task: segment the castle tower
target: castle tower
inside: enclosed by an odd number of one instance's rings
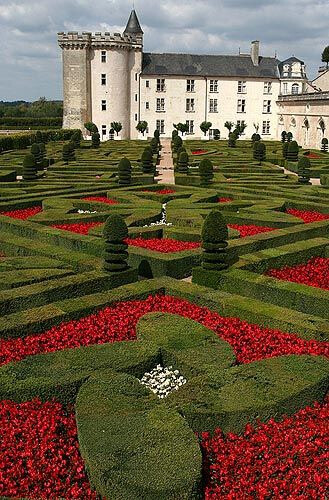
[[[64,105],[64,116],[63,127],[68,128],[79,128],[83,130],[83,124],[89,120],[97,125],[103,141],[108,138],[111,122],[121,122],[123,127],[121,134],[122,138],[130,138],[134,131],[139,119],[139,80],[142,67],[143,33],[138,20],[136,12],[133,10],[123,34],[117,33],[112,34],[108,33],[84,33],[80,35],[74,32],[58,34],[58,42],[63,51]]]

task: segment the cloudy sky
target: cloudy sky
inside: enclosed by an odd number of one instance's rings
[[[237,54],[240,46],[242,52],[249,51],[250,40],[261,40],[261,55],[272,56],[276,53],[281,60],[293,55],[306,61],[309,78],[314,78],[321,59],[323,47],[329,44],[329,0],[135,0],[135,7],[145,33],[145,51]],[[132,7],[132,0],[0,0],[0,25],[1,39],[0,62],[0,100],[34,100],[41,96],[60,100],[62,96],[61,73],[61,54],[57,44],[57,31],[120,31],[124,29]]]

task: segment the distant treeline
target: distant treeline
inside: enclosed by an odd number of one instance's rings
[[[3,118],[32,118],[36,119],[53,118],[62,118],[63,114],[63,103],[60,101],[51,101],[46,99],[45,97],[42,97],[36,101],[31,103],[23,101],[5,102],[0,100],[0,117],[2,121],[3,126],[7,123],[3,123]],[[33,123],[33,125],[38,125],[38,123]],[[13,121],[10,125],[14,125]],[[21,123],[17,123],[19,126]],[[43,124],[47,126],[47,123]]]

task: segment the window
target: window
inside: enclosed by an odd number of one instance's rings
[[[135,80],[137,83],[138,79],[138,73],[135,73]]]
[[[245,112],[246,107],[246,103],[245,99],[239,99],[238,101],[237,108],[237,112],[240,113],[245,113],[246,111]]]
[[[209,104],[209,112],[212,113],[217,113],[218,111],[218,100],[216,99],[210,99]]]
[[[272,88],[272,82],[264,82],[264,94],[271,94]]]
[[[106,74],[101,74],[101,85],[106,85]]]
[[[107,104],[106,100],[102,100],[101,103],[101,109],[102,111],[106,111],[107,109]]]
[[[271,100],[264,100],[263,103],[263,113],[271,113]]]
[[[107,59],[107,55],[106,51],[101,51],[101,61],[102,63],[106,63]]]
[[[269,135],[270,133],[270,121],[263,121],[262,128],[262,134],[265,135]]]
[[[138,116],[139,115],[135,114],[135,119],[136,123],[138,120]]]
[[[245,129],[245,120],[238,120],[237,123],[237,127],[244,127]],[[241,134],[241,135],[245,135],[245,131],[244,130]]]
[[[135,94],[135,102],[138,102],[138,94]]]
[[[149,102],[146,102],[145,104],[146,110],[149,110],[150,108]]]
[[[213,93],[217,93],[218,91],[218,80],[210,80],[210,92]]]
[[[106,135],[107,131],[107,126],[106,125],[102,125],[102,136]]]
[[[238,81],[238,93],[246,93],[246,81]]]
[[[194,92],[195,90],[195,80],[187,80],[187,92]]]
[[[165,79],[157,79],[157,92],[161,92],[165,91]]]
[[[291,90],[292,88],[292,94],[298,94],[299,92],[299,85],[297,84],[293,84]]]
[[[187,134],[192,135],[194,134],[194,121],[192,120],[187,120],[186,123],[188,127],[188,129]]]
[[[146,88],[150,88],[150,81],[148,80],[146,80]]]
[[[287,94],[288,92],[288,83],[286,82],[284,83],[283,84],[283,94]]]
[[[156,120],[156,129],[161,133],[159,134],[164,134],[165,132],[165,124],[164,120]]]
[[[164,112],[165,110],[165,99],[163,98],[157,98],[156,103],[156,111],[159,112]]]
[[[186,112],[194,112],[195,110],[195,99],[193,98],[187,98],[186,101]]]

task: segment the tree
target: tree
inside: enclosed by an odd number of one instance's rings
[[[179,156],[178,165],[178,172],[180,173],[187,174],[188,172],[189,157],[186,151],[182,151]]]
[[[181,137],[177,136],[175,136],[173,140],[173,152],[175,153],[182,147],[183,143]]]
[[[293,138],[293,134],[290,132],[288,132],[286,138],[287,138],[287,142],[291,143],[289,142],[291,142]]]
[[[209,130],[212,126],[212,123],[210,122],[204,121],[200,124],[200,128],[201,130],[204,134],[206,136]]]
[[[311,163],[308,157],[303,156],[299,158],[298,163],[298,182],[305,185],[310,184],[310,177],[311,177],[310,173]]]
[[[72,141],[71,140],[68,144],[70,157],[70,161],[74,161],[76,160],[75,151],[75,143]]]
[[[144,174],[149,174],[153,172],[154,171],[152,151],[148,150],[150,149],[145,149],[142,154],[141,158],[141,162],[142,168]]]
[[[185,123],[181,123],[181,122],[177,124],[172,125],[176,128],[176,130],[180,132],[181,132],[182,136],[183,135],[188,132],[189,128],[187,124]]]
[[[92,133],[92,148],[99,148],[100,144],[100,135],[97,131],[96,133]]]
[[[148,123],[145,121],[139,121],[139,122],[136,127],[136,128],[144,137],[144,134],[148,127]]]
[[[254,133],[251,138],[253,143],[257,142],[261,140],[261,136],[257,133]]]
[[[42,153],[41,153],[39,144],[35,143],[33,143],[31,147],[31,154],[34,156],[36,165],[38,166],[41,163],[42,159]]]
[[[297,142],[295,141],[293,141],[289,143],[289,144],[287,152],[287,160],[292,162],[296,162],[298,161],[299,147]]]
[[[283,143],[282,148],[282,154],[285,159],[287,159],[289,144],[290,143],[287,142]]]
[[[38,169],[40,169],[47,168],[48,166],[47,153],[45,144],[42,142],[38,144],[40,153],[39,152],[40,161],[38,165]]]
[[[92,122],[88,122],[84,124],[85,129],[91,134],[93,133],[97,133],[98,131],[98,129],[96,125]]]
[[[233,129],[234,123],[230,121],[226,121],[224,124],[224,127],[228,129],[228,130],[230,134],[232,127]]]
[[[208,159],[202,159],[199,165],[200,185],[202,187],[206,187],[211,183],[214,176],[213,170],[213,166],[212,162]]]
[[[179,135],[178,133],[178,129],[177,131],[176,129],[172,131],[172,140]]]
[[[239,138],[242,135],[247,127],[247,124],[243,123],[239,124],[236,125],[236,130],[238,134]]]
[[[229,267],[228,263],[227,252],[228,242],[227,244],[228,236],[228,227],[220,211],[214,210],[209,213],[204,222],[202,229],[201,236],[203,253],[202,254],[202,268],[206,270],[215,271],[223,271]]]
[[[43,143],[43,136],[41,132],[42,131],[37,130],[39,131],[36,131],[36,143]]]
[[[326,63],[326,67],[328,70],[329,60],[329,46],[326,46],[322,53],[322,62],[325,62]]]
[[[266,148],[265,144],[259,141],[256,141],[254,144],[254,149],[253,151],[255,160],[259,161],[259,165],[261,165],[262,161],[265,161],[266,159]]]
[[[112,122],[111,125],[111,127],[116,133],[118,137],[119,133],[122,129],[123,128],[121,122]]]
[[[121,185],[126,186],[131,184],[132,170],[131,164],[129,160],[126,158],[122,158],[119,163],[118,168],[118,181],[119,185]]]
[[[328,152],[328,140],[327,138],[323,138],[321,142],[322,146],[321,144],[321,150],[324,152]]]
[[[24,157],[23,164],[23,172],[22,176],[24,181],[32,181],[37,179],[37,168],[34,155],[32,154],[28,154]]]
[[[150,142],[150,146],[152,150],[153,155],[154,154],[158,154],[159,152],[159,145],[158,141],[154,136]]]
[[[154,132],[154,136],[153,134],[154,138],[155,138],[159,141],[157,142],[160,142],[160,132],[157,128]]]
[[[119,215],[113,214],[109,216],[104,225],[103,232],[103,237],[105,241],[104,262],[103,268],[109,272],[124,272],[128,267],[127,261],[128,257],[126,238],[128,237],[128,229],[124,219]]]
[[[230,132],[229,135],[228,143],[228,147],[235,148],[236,146],[236,135],[234,133]]]
[[[72,143],[73,141],[75,145],[75,148],[80,148],[81,144],[82,136],[82,134],[80,130],[78,130],[72,135],[71,139]]]

